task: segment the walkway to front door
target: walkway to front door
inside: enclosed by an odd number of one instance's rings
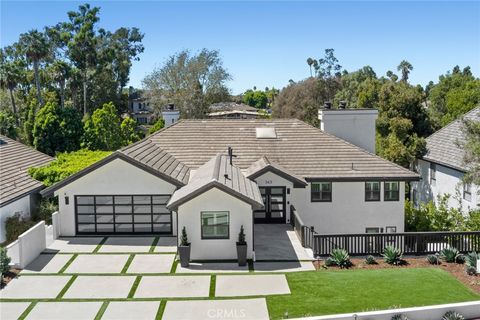
[[[286,194],[285,187],[259,187],[263,199],[264,205],[264,209],[255,211],[254,212],[255,223],[286,223]]]
[[[280,260],[289,261],[312,260],[311,256],[307,252],[302,246],[293,228],[288,224],[254,224],[254,246],[255,256],[257,261],[266,260]]]

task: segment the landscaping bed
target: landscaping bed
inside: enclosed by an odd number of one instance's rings
[[[0,282],[0,289],[2,289],[12,280],[17,277],[21,270],[19,269],[10,269],[9,272],[8,272],[4,275],[3,276]]]
[[[433,265],[428,262],[425,257],[411,258],[403,258],[404,263],[400,265],[393,265],[386,263],[380,256],[376,260],[376,264],[367,264],[364,258],[351,258],[352,265],[349,269],[366,269],[370,270],[383,269],[393,269],[424,268],[438,268],[446,271],[458,280],[478,294],[480,294],[480,276],[468,275],[465,270],[465,265],[463,264],[441,262],[440,265]],[[314,261],[314,265],[317,270],[331,270],[340,269],[338,266],[325,266],[324,259],[319,261]]]
[[[357,259],[357,266],[342,270],[330,267],[321,271],[291,273],[286,275],[292,295],[278,296],[267,296],[267,301],[270,317],[276,319],[344,313],[441,304],[479,300],[480,296],[467,288],[450,274],[441,268],[409,267],[397,267],[371,270],[366,268],[361,268]]]

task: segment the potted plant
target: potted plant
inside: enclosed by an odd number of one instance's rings
[[[178,247],[178,249],[180,257],[180,263],[182,267],[187,267],[189,266],[190,256],[190,252],[191,248],[189,243],[185,226],[184,226],[182,230],[181,238],[180,240],[180,244]]]
[[[245,240],[245,236],[243,224],[240,229],[240,232],[238,236],[238,242],[236,243],[237,253],[237,257],[239,266],[244,266],[246,265],[247,253],[247,244]]]

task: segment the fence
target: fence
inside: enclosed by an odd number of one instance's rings
[[[303,247],[312,248],[314,244],[313,239],[314,241],[313,235],[316,234],[313,227],[309,227],[304,224],[292,204],[290,207],[290,222],[296,233],[298,238],[299,238]]]
[[[11,259],[11,264],[17,267],[22,268],[26,266],[36,258],[37,258],[40,253],[45,250],[46,246],[46,229],[45,222],[41,221],[31,228],[19,236],[17,240],[10,244],[7,248],[7,253]]]
[[[480,251],[480,230],[473,232],[422,232],[400,233],[359,234],[338,234],[328,235],[312,234],[313,246],[309,246],[313,249],[315,255],[320,256],[326,256],[330,254],[333,249],[340,248],[345,249],[351,255],[376,255],[381,254],[386,246],[393,246],[402,250],[404,254],[411,255],[418,255],[436,253],[447,247],[454,247],[463,253],[474,251]]]

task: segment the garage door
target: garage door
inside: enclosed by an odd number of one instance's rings
[[[172,234],[172,213],[165,207],[171,195],[77,195],[75,199],[76,233],[80,235],[87,234]]]

